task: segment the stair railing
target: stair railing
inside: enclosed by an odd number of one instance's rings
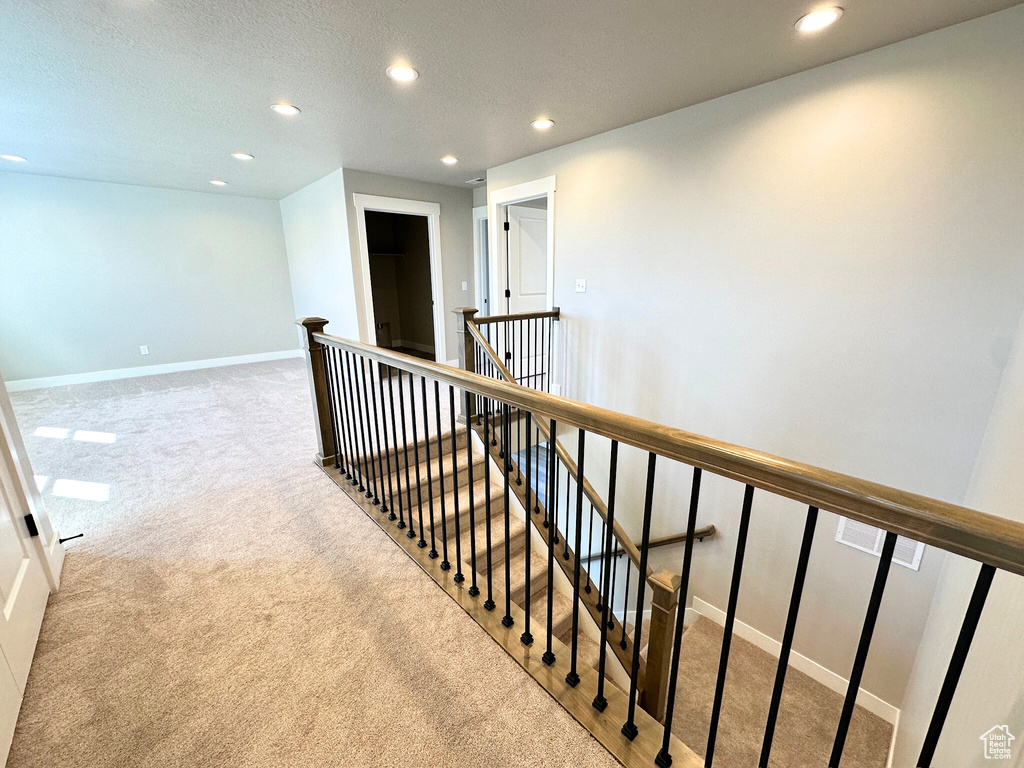
[[[625,765],[712,767],[755,493],[769,493],[808,505],[783,639],[758,765],[768,765],[819,508],[886,531],[828,764],[839,767],[899,534],[979,562],[979,574],[935,706],[917,765],[930,765],[997,568],[1024,576],[1024,524],[556,396],[519,385],[325,334],[323,318],[300,319],[314,403],[318,442],[317,461],[327,474],[530,674]],[[551,638],[553,568],[547,568],[547,616],[533,616],[509,602],[508,556],[505,560],[505,589],[494,583],[489,533],[485,566],[475,560],[476,550],[471,544],[469,561],[457,551],[464,538],[458,527],[464,513],[472,535],[476,505],[452,509],[454,532],[443,534],[447,513],[443,504],[428,503],[420,477],[415,484],[417,501],[413,503],[410,455],[420,444],[437,449],[436,459],[457,463],[463,450],[472,468],[470,429],[456,430],[456,400],[469,411],[475,401],[483,404],[482,425],[487,439],[492,424],[499,426],[499,450],[510,457],[513,408],[531,435],[530,423],[543,422],[554,435],[559,425],[577,431],[579,476],[585,476],[587,435],[599,435],[612,441],[608,464],[608,524],[602,550],[611,561],[615,506],[637,496],[644,500],[639,572],[646,573],[659,463],[676,462],[692,468],[682,569],[669,580],[679,580],[668,686],[663,724],[638,707],[638,663],[641,643],[634,643],[628,683],[621,691],[606,675],[607,624],[603,622],[597,673],[578,666],[578,616],[581,558],[577,558],[573,582],[573,631],[569,648]],[[708,737],[702,758],[673,734],[674,703],[679,674],[683,616],[688,593],[702,477],[705,472],[743,484],[743,497]],[[620,450],[646,457],[646,481],[642,490],[616,487]],[[412,432],[413,446],[397,437],[411,412],[413,428],[422,409],[423,440]],[[501,479],[507,548],[511,473],[507,465]],[[583,487],[578,485],[573,502],[577,543],[583,526]],[[646,606],[646,579],[640,580],[633,603],[638,617]],[[523,485],[532,490],[540,469],[527,459]],[[601,573],[605,595],[610,587],[609,561]],[[546,502],[553,508],[553,486],[547,483]],[[436,546],[453,542],[442,558]],[[449,433],[442,430],[442,412],[448,416]],[[429,404],[433,403],[434,426],[429,426]],[[435,511],[440,512],[441,534],[436,529]],[[554,474],[554,452],[546,470]],[[471,580],[462,572],[468,563]],[[548,558],[555,546],[549,538]],[[676,594],[673,583],[664,592]]]
[[[582,557],[586,583],[582,596],[583,605],[599,627],[603,619],[617,638],[609,648],[625,669],[633,665],[636,629],[642,622],[642,614],[635,614],[631,630],[626,613],[631,572],[635,568],[638,575],[642,560],[641,552],[618,521],[613,521],[611,532],[615,547],[628,557],[621,581],[618,577],[619,565],[617,558],[612,561],[609,593],[600,589],[602,558],[595,555],[604,540],[609,514],[605,501],[584,475],[581,485],[576,461],[562,443],[550,434],[543,422],[537,421],[535,446],[543,445],[555,448],[556,474],[564,470],[566,497],[564,512],[571,507],[570,485],[581,487],[590,511],[589,533],[584,540],[587,555],[569,544],[571,515],[558,513],[558,503],[553,514],[533,517],[538,526],[554,525],[556,544],[561,536],[563,557],[555,559],[569,579],[574,576],[576,557]],[[550,311],[478,317],[476,308],[459,308],[452,311],[458,316],[460,365],[465,370],[548,392],[550,388],[556,323],[561,317],[557,307]],[[640,705],[658,720],[664,718],[669,674],[669,648],[673,639],[675,607],[678,601],[679,580],[667,572],[656,573],[646,566],[645,580],[652,593],[651,608],[652,619],[648,633],[647,654],[641,653],[635,662]],[[521,463],[520,454],[523,436],[517,429],[515,469]],[[615,593],[621,589],[621,613],[616,627]],[[605,598],[609,601],[609,617],[602,619]],[[594,513],[598,520],[598,537],[594,537]],[[596,574],[591,574],[591,561],[598,565]],[[701,541],[708,533],[696,537]]]

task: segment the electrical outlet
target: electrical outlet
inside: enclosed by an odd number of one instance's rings
[[[463,281],[462,284],[462,290],[464,291],[468,290],[468,283],[467,281]]]
[[[586,293],[587,283],[586,279],[577,279],[576,281],[575,292],[580,293]]]
[[[144,345],[140,346],[140,351],[141,355],[147,355],[149,354],[149,350],[148,345]]]

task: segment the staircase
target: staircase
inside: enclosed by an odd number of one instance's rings
[[[783,758],[791,722],[780,710],[784,692],[800,686],[799,677],[787,673],[820,509],[884,529],[885,538],[845,694],[836,702],[827,766],[862,765],[856,702],[899,533],[982,563],[918,763],[929,767],[996,569],[1024,576],[1024,525],[547,394],[555,312],[475,319],[475,310],[460,310],[460,370],[324,334],[325,319],[302,319],[318,446],[317,463],[399,546],[624,766],[711,768],[716,758],[751,761],[765,768]],[[738,708],[739,696],[725,701],[730,669],[743,669],[750,653],[733,639],[755,491],[808,504],[776,670],[757,690],[742,680],[748,704]],[[727,607],[720,637],[703,629],[684,643],[684,620],[696,542],[714,530],[696,526],[705,471],[742,484]],[[652,540],[651,522],[665,464],[688,469],[689,499],[674,485],[670,506],[677,510],[683,533]],[[650,551],[665,542],[682,543],[681,569],[654,573],[649,566]],[[631,537],[616,518],[616,507],[643,513]],[[603,495],[586,479],[596,461],[609,486]],[[577,440],[572,453],[557,440],[560,426]],[[597,434],[611,450],[593,455]],[[635,631],[630,617],[651,614]],[[691,666],[702,642],[701,664]],[[500,354],[489,342],[503,338]]]

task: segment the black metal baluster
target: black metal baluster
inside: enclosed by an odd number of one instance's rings
[[[369,394],[366,379],[366,357],[359,356],[360,377],[362,381],[362,393],[366,416],[366,424],[367,440],[369,447],[368,462],[370,466],[372,485],[372,505],[380,505],[378,485],[379,481],[378,473],[374,455],[379,452],[373,441],[374,432],[370,425],[371,413],[369,403]]]
[[[409,387],[410,391],[409,404],[409,411],[411,416],[416,484],[417,507],[420,531],[422,531],[422,487],[419,454],[419,447],[415,400],[415,389],[414,374],[409,371]],[[406,534],[407,538],[415,538],[417,534],[413,528],[413,519],[412,508],[410,507],[408,518],[408,530]]]
[[[490,413],[491,403],[490,398],[484,398],[483,403],[484,416],[483,420],[484,432],[484,450],[485,454],[484,469],[485,517],[486,571],[486,583],[487,595],[484,605],[485,609],[489,611],[495,609],[495,603],[493,599],[492,526],[490,467],[490,457],[487,453],[490,436],[491,417]]]
[[[886,532],[880,559],[875,578],[861,635],[859,642],[829,763],[830,768],[839,768],[858,692],[885,586],[897,538],[896,533]]]
[[[956,644],[939,695],[917,764],[918,768],[930,768],[936,747],[971,646],[996,570],[992,565],[982,564]]]
[[[524,631],[521,636],[521,642],[527,645],[531,644],[534,639],[531,632],[531,604],[532,600],[531,577],[531,538],[533,525],[530,518],[531,494],[533,482],[532,465],[532,414],[527,412],[525,416],[526,446],[526,473],[525,504],[524,508],[526,512],[525,541],[525,587],[524,610]]]
[[[405,509],[406,515],[411,522],[413,513],[412,494],[412,488],[408,448],[407,417],[404,400],[402,372],[398,370],[397,374],[399,394],[399,411],[401,415],[401,425],[403,460],[405,475],[406,502]],[[397,529],[404,529],[406,525],[401,505],[399,511],[399,519],[396,525]]]
[[[577,671],[578,651],[578,634],[580,591],[583,512],[583,484],[577,480],[577,489],[575,531],[575,558],[573,578],[573,599],[570,670],[565,679],[570,686],[574,687],[578,684],[580,679]],[[584,470],[585,431],[581,428],[578,433],[577,477],[582,479]]]
[[[638,675],[642,635],[642,623],[649,549],[656,463],[656,454],[649,452],[642,537],[640,550],[641,554],[638,570],[636,607],[635,612],[635,624],[633,636],[633,656],[629,672],[631,680],[627,715],[627,719],[621,729],[622,734],[632,741],[639,731],[634,721],[638,688]]]
[[[553,595],[554,573],[554,554],[555,542],[554,537],[555,527],[553,517],[552,523],[548,528],[547,594],[546,639],[546,650],[542,657],[543,662],[549,666],[555,662],[556,658],[553,652]],[[547,457],[548,467],[546,478],[546,508],[550,510],[555,502],[554,483],[556,470],[555,453],[552,449],[556,432],[556,422],[552,419],[549,423],[549,448]]]
[[[346,350],[346,366],[349,377],[350,393],[353,400],[353,409],[358,415],[358,426],[357,431],[361,443],[360,476],[359,491],[364,492],[367,498],[372,497],[373,493],[369,489],[368,472],[366,465],[369,460],[369,454],[366,447],[366,434],[358,390],[358,376],[353,374],[354,361],[350,367],[350,354]],[[353,386],[353,379],[357,383]]]
[[[391,452],[387,426],[387,410],[384,403],[384,386],[381,380],[382,372],[382,364],[378,362],[376,374],[373,373],[373,367],[371,362],[371,376],[375,382],[380,382],[380,399],[381,403],[380,414],[383,425],[384,445],[384,454],[386,461],[388,493],[384,503],[381,507],[381,513],[389,512],[389,503],[393,508],[394,502],[394,490],[391,461]],[[375,395],[375,417],[376,415],[376,393]]]
[[[562,556],[564,560],[568,561],[570,556],[568,545],[570,528],[571,510],[571,484],[574,480],[567,465],[566,468],[566,481],[565,485],[566,505],[565,528],[563,535],[563,551]],[[576,481],[578,485],[578,479]]]
[[[617,564],[619,560],[618,549],[618,542],[616,538],[612,544],[615,551],[612,558],[611,563],[612,571],[610,593],[606,598],[606,602],[609,608],[608,621],[608,629],[614,629],[614,622],[615,618],[614,613],[614,598],[616,590],[617,574]],[[612,532],[614,536],[614,528]]]
[[[503,424],[502,443],[504,450],[503,482],[504,498],[504,531],[505,569],[505,614],[502,619],[502,624],[507,628],[514,624],[514,620],[511,614],[511,545],[510,518],[510,495],[509,480],[511,456],[510,435],[511,430],[509,405],[502,403],[502,418]]]
[[[401,463],[398,457],[398,427],[394,417],[394,378],[398,373],[398,369],[388,366],[387,373],[387,389],[388,403],[391,410],[391,442],[394,446],[394,485],[399,491],[391,501],[391,508],[387,514],[387,519],[392,520],[398,519],[394,512],[395,504],[401,509]],[[391,452],[387,457],[391,459]],[[383,390],[380,395],[383,399]],[[400,380],[397,386],[401,386]],[[385,426],[385,434],[387,429]]]
[[[346,456],[347,460],[346,477],[354,484],[358,483],[356,461],[358,454],[358,450],[355,446],[353,439],[353,420],[348,405],[348,391],[342,366],[342,352],[332,348],[330,352],[335,368],[339,409],[343,420],[342,429],[342,438],[346,446]]]
[[[672,657],[667,693],[666,710],[663,722],[663,739],[662,746],[654,761],[659,768],[669,768],[672,762],[672,758],[669,749],[676,691],[680,661],[681,643],[684,627],[684,622],[693,548],[693,542],[699,499],[702,469],[694,468],[691,490],[687,529],[687,536],[684,548],[684,555],[676,620],[674,631]]]
[[[440,566],[443,571],[450,571],[451,565],[448,556],[447,522],[444,477],[444,467],[441,417],[440,412],[440,405],[439,384],[435,379],[434,384],[436,433],[438,461],[439,493],[441,508],[442,548],[442,561]]]
[[[807,513],[794,581],[789,610],[780,653],[779,660],[759,762],[759,768],[767,768],[768,764],[791,651],[810,554],[819,509],[810,505]]]
[[[332,442],[334,450],[334,468],[339,471],[341,467],[340,457],[341,452],[335,420],[336,416],[334,404],[334,385],[333,380],[334,378],[331,366],[328,361],[327,347],[321,344],[321,352],[322,362],[325,374],[329,416]]]
[[[402,479],[401,464],[399,456],[399,445],[397,433],[397,424],[395,414],[393,379],[401,376],[397,368],[389,367],[388,374],[388,385],[391,420],[392,440],[394,447],[395,470],[394,475],[397,491],[397,495],[393,500],[392,506],[388,516],[389,520],[393,521],[397,519],[394,509],[396,500],[400,513],[402,509]],[[401,388],[401,381],[399,377],[399,385]]]
[[[626,571],[623,597],[622,616],[620,620],[621,634],[621,638],[619,644],[622,651],[627,648],[626,634],[627,630],[627,623],[626,618],[629,600],[629,587],[632,564],[632,560],[627,556],[625,562]]]
[[[608,511],[606,530],[604,538],[604,552],[601,565],[602,591],[605,597],[601,610],[602,618],[600,627],[601,633],[599,654],[598,681],[597,693],[592,703],[593,708],[603,712],[607,706],[607,701],[604,695],[608,632],[609,626],[608,620],[611,600],[608,596],[611,590],[611,569],[613,558],[614,540],[613,536],[617,466],[618,440],[612,440],[609,468],[609,486],[607,507]]]
[[[380,431],[380,420],[378,412],[377,395],[377,380],[374,374],[374,360],[367,358],[367,365],[369,369],[370,387],[370,396],[373,406],[374,433],[376,438],[376,452],[378,467],[380,474],[380,490],[381,504],[380,513],[388,512],[387,498],[385,491],[384,478],[387,477],[390,483],[390,473],[385,477],[384,472],[384,449],[381,442]],[[384,432],[386,436],[386,426]]]
[[[453,506],[456,558],[456,572],[453,578],[456,583],[462,583],[465,579],[462,569],[463,562],[461,552],[461,530],[459,496],[459,486],[457,464],[458,458],[455,407],[454,388],[449,384],[449,392],[451,455],[453,495]]]
[[[548,350],[546,371],[545,378],[545,391],[550,393],[550,378],[552,365],[553,345],[553,320],[549,318],[546,322],[548,326]]]
[[[421,402],[424,425],[424,433],[425,455],[427,471],[428,510],[430,529],[430,550],[427,557],[435,559],[439,556],[436,547],[432,469],[430,447],[430,432],[427,399],[426,379],[421,376]],[[424,539],[422,522],[421,521],[420,534],[420,540],[417,545],[424,548],[426,544]]]
[[[467,417],[467,438],[466,445],[469,513],[471,586],[468,591],[470,595],[475,597],[480,594],[477,582],[477,560],[476,551],[474,482],[473,471],[473,465],[474,461],[472,436],[469,431],[469,420]],[[470,407],[473,397],[469,390],[464,390],[467,416],[470,412]]]
[[[588,552],[587,581],[584,590],[588,595],[592,592],[591,579],[589,572],[591,559],[593,552],[594,511],[594,506],[591,502],[590,507],[590,515],[587,552]],[[578,475],[583,478],[582,469]],[[577,552],[577,559],[580,559],[580,552]],[[580,485],[580,491],[582,494],[582,482]]]
[[[707,746],[705,753],[705,768],[711,768],[713,759],[722,704],[737,604],[750,517],[754,487],[746,484],[737,541],[729,600],[728,604],[715,693]]]

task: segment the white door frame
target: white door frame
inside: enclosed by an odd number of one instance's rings
[[[433,304],[435,360],[443,364],[447,362],[445,323],[444,283],[442,278],[440,236],[440,205],[436,203],[353,193],[353,201],[356,213],[360,267],[362,275],[363,309],[366,337],[363,342],[375,345],[375,317],[374,313],[365,218],[365,212],[370,211],[423,216],[427,218],[431,273],[431,285]]]
[[[481,316],[491,313],[489,296],[487,310],[483,305],[483,300],[490,284],[484,285],[484,249],[485,241],[489,237],[487,233],[482,233],[481,221],[488,220],[488,205],[483,205],[472,208],[474,239],[475,294],[473,306],[477,309]],[[491,263],[488,258],[487,267]],[[489,277],[489,268],[487,272]]]
[[[547,197],[547,290],[546,302],[548,310],[554,306],[554,231],[556,176],[550,176],[539,179],[494,190],[488,189],[489,236],[490,292],[490,305],[492,314],[503,314],[495,308],[502,307],[501,298],[502,289],[497,284],[495,277],[499,274],[498,263],[500,248],[500,234],[503,230],[499,228],[498,211],[499,207],[536,198]]]

